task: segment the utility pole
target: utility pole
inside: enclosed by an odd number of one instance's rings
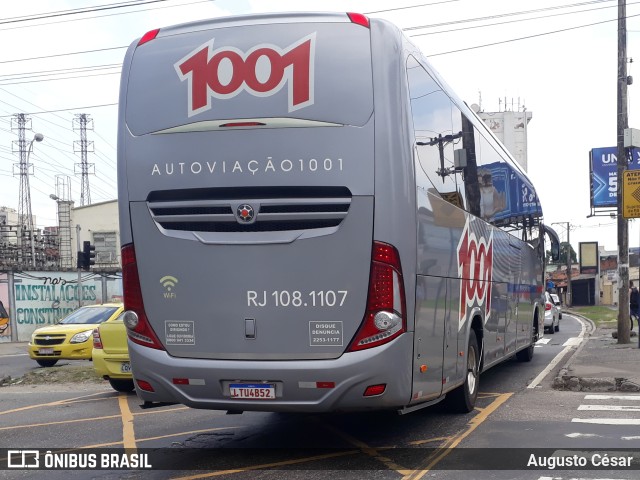
[[[567,307],[572,307],[572,289],[571,285],[572,275],[572,269],[571,252],[572,248],[570,242],[570,222],[555,222],[552,224],[566,225],[567,237],[566,259],[566,263],[567,287],[566,299],[565,299]]]
[[[628,222],[623,216],[623,197],[622,188],[624,173],[628,165],[626,151],[624,147],[624,130],[628,128],[627,95],[627,88],[626,23],[626,0],[618,0],[618,64],[617,87],[617,176],[618,183],[617,190],[617,217],[619,281],[618,286],[618,302],[619,308],[617,330],[618,344],[625,344],[630,342],[629,298],[629,260],[628,237]]]

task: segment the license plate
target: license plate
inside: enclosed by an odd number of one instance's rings
[[[131,367],[129,362],[122,362],[121,365],[121,373],[131,373]]]
[[[52,348],[40,348],[37,352],[41,355],[51,355],[54,353],[54,349]]]
[[[258,400],[275,399],[275,386],[272,384],[229,384],[231,397],[237,399],[254,399]]]

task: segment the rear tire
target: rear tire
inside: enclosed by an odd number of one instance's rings
[[[50,360],[38,359],[36,360],[39,365],[43,367],[52,367],[58,362],[57,358],[56,360]]]
[[[516,355],[517,360],[521,362],[528,362],[532,360],[534,353],[534,347],[536,340],[536,334],[535,323],[532,327],[532,331],[531,342],[530,346],[524,349],[517,352]]]
[[[135,387],[133,380],[121,379],[111,379],[110,377],[109,382],[113,389],[119,392],[123,392],[127,393],[133,391]]]
[[[470,330],[467,353],[467,362],[465,380],[463,384],[447,394],[445,401],[449,410],[456,413],[467,413],[473,410],[476,402],[479,384],[479,353],[476,335],[474,330]]]

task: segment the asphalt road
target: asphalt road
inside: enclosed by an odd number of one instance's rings
[[[460,478],[501,479],[577,478],[557,471],[518,468],[513,471],[501,470],[508,460],[519,462],[509,449],[515,447],[536,452],[542,448],[640,448],[640,439],[629,425],[574,422],[576,418],[601,418],[603,410],[581,409],[581,405],[626,405],[633,400],[605,399],[586,399],[584,393],[554,391],[549,387],[559,365],[547,369],[566,344],[581,333],[581,323],[565,314],[558,333],[546,336],[536,347],[533,360],[525,364],[512,359],[482,374],[477,410],[468,415],[453,415],[436,406],[402,416],[390,412],[311,415],[246,412],[241,415],[227,415],[223,412],[195,410],[176,405],[143,410],[136,396],[116,393],[106,384],[15,386],[0,388],[0,448],[68,449],[72,452],[81,452],[81,448],[136,448],[151,455],[154,463],[174,470],[133,471],[97,470],[75,471],[53,470],[45,473],[48,480],[75,478],[211,478],[266,479],[351,478],[416,479],[421,478],[456,479]],[[450,469],[465,463],[475,465],[464,448],[481,449],[482,458],[477,468],[463,472]],[[637,478],[637,472],[615,472],[616,476],[598,476],[601,472],[581,472],[579,478]],[[22,470],[0,472],[3,478],[30,478],[35,472]],[[0,358],[0,362],[33,362],[27,357]],[[604,412],[628,418],[630,409],[614,410]]]

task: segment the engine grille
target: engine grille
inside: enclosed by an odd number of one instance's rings
[[[302,196],[300,188],[290,192],[280,188],[272,191],[262,188],[257,192],[239,188],[231,198],[220,198],[220,192],[212,191],[210,196],[195,190],[194,198],[188,198],[188,193],[184,193],[177,198],[161,198],[156,194],[147,203],[153,219],[158,225],[167,230],[201,232],[276,232],[300,230],[311,230],[338,226],[346,217],[351,204],[351,196],[347,189],[336,189],[332,187],[326,190],[310,189],[309,196]],[[245,222],[238,220],[237,211],[239,206],[250,205],[254,217]],[[227,188],[224,193],[231,193]],[[293,193],[290,196],[282,194]]]

